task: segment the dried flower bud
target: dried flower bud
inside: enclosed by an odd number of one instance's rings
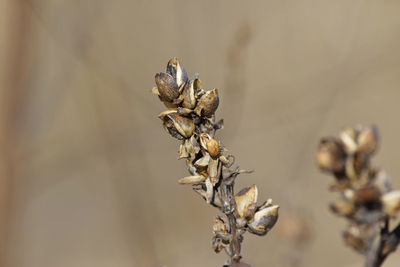
[[[278,214],[279,206],[277,205],[272,205],[274,206],[269,206],[262,209],[256,212],[253,220],[249,222],[248,227],[250,232],[254,234],[262,236],[268,233],[270,229],[274,226],[278,218]]]
[[[378,145],[378,131],[376,126],[371,126],[361,131],[358,137],[358,152],[360,152],[369,155],[373,154],[376,150]]]
[[[354,213],[355,209],[355,207],[353,203],[342,199],[339,199],[330,205],[330,209],[335,213],[342,216],[348,216]]]
[[[202,85],[200,80],[196,74],[186,85],[182,94],[183,94],[183,99],[182,106],[183,108],[192,109],[196,106],[196,99],[198,92],[202,89]]]
[[[171,102],[175,99],[179,97],[179,89],[177,84],[175,80],[170,74],[166,73],[159,73],[155,75],[155,81],[157,85],[160,98],[163,101]]]
[[[192,136],[195,127],[193,121],[190,119],[182,116],[177,113],[176,111],[171,110],[161,113],[158,117],[163,120],[164,129],[169,133],[175,138],[180,139],[189,138]]]
[[[318,165],[322,170],[334,172],[340,172],[344,170],[345,164],[345,158],[346,156],[343,150],[342,145],[333,138],[326,138],[321,140],[316,155],[316,160]]]
[[[235,197],[234,197],[236,205],[236,210],[238,217],[244,218],[248,208],[253,204],[257,203],[258,191],[256,185],[242,189]]]
[[[219,103],[218,90],[216,89],[211,90],[213,91],[208,91],[203,95],[201,97],[195,109],[195,113],[199,116],[203,115],[207,117],[211,117],[215,112],[218,107]]]
[[[366,248],[367,239],[365,234],[363,233],[362,228],[361,230],[360,227],[354,226],[350,226],[347,230],[343,232],[343,237],[346,244],[351,247],[357,251],[362,252],[364,252]]]
[[[382,196],[382,201],[384,213],[390,216],[395,216],[400,210],[400,190],[396,190],[388,193]]]

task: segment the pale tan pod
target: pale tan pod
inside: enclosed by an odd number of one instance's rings
[[[278,205],[274,205],[265,208],[258,211],[254,214],[254,218],[253,220],[249,222],[248,227],[250,232],[257,235],[262,235],[260,236],[267,234],[270,229],[274,226],[278,218],[278,213],[279,207]]]
[[[207,178],[201,175],[197,175],[195,176],[190,176],[179,179],[178,182],[181,184],[198,184],[205,181],[206,179]]]
[[[210,139],[206,144],[207,149],[211,157],[217,157],[220,153],[220,147],[219,142],[214,139]]]
[[[208,153],[206,153],[206,154],[195,162],[194,165],[197,167],[207,167],[209,163],[210,159],[210,157]]]
[[[201,133],[200,136],[200,143],[203,149],[207,150],[207,142],[213,138],[208,134],[206,133]]]
[[[219,179],[219,160],[217,159],[210,158],[207,170],[208,174],[210,178],[211,183],[214,185],[217,183],[218,183]]]
[[[345,128],[340,134],[340,139],[344,146],[345,151],[350,154],[352,154],[356,152],[358,146],[357,145],[356,141],[357,131],[353,128]]]
[[[383,195],[381,198],[381,199],[383,206],[384,213],[390,216],[395,216],[400,210],[400,190],[395,190],[397,191],[392,191]]]
[[[321,140],[321,141],[318,147],[316,155],[316,160],[318,165],[320,169],[327,171],[335,172],[339,172],[343,170],[345,166],[345,158],[346,156],[340,143],[336,139],[332,138],[325,138]]]
[[[364,153],[370,155],[374,153],[377,149],[378,145],[378,131],[376,126],[372,126],[362,130],[359,135],[357,140],[358,142],[358,152]]]
[[[257,202],[258,192],[256,185],[253,185],[253,186],[242,189],[234,198],[236,205],[236,211],[239,217],[240,217],[244,218],[245,216],[246,210],[253,204]]]

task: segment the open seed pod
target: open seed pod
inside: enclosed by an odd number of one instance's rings
[[[218,89],[214,89],[211,91],[207,91],[204,95],[203,94],[199,100],[197,105],[194,111],[198,116],[202,116],[203,115],[207,117],[211,117],[215,112],[217,110],[219,103]]]
[[[178,88],[182,88],[185,84],[188,79],[188,76],[186,71],[180,64],[177,58],[174,58],[170,59],[167,65],[166,72],[173,77],[178,87]]]
[[[258,211],[254,214],[254,216],[253,220],[248,223],[248,228],[251,233],[262,236],[268,233],[270,229],[274,226],[278,219],[278,214],[279,206],[277,205],[273,205],[264,208]]]
[[[345,161],[346,155],[341,144],[334,138],[325,138],[321,140],[321,141],[318,147],[316,155],[316,160],[319,167],[320,168],[325,171],[336,172],[340,172],[344,170],[345,165]]]
[[[236,217],[250,219],[254,213],[254,208],[253,208],[257,201],[258,194],[258,190],[255,184],[253,186],[242,189],[234,198],[236,205]]]
[[[170,110],[160,114],[159,117],[163,122],[164,129],[173,137],[181,140],[186,138],[190,138],[192,136],[195,127],[193,122],[191,119],[184,117],[180,115],[175,111],[174,110]]]
[[[187,83],[186,83],[185,87],[182,93],[183,97],[182,107],[185,108],[189,109],[193,109],[196,105],[197,98],[198,92],[202,89],[202,85],[200,79],[199,79],[197,74]]]

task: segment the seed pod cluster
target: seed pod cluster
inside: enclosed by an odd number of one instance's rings
[[[320,169],[331,174],[335,177],[335,181],[331,186],[331,190],[339,193],[339,198],[330,205],[331,211],[338,215],[347,218],[349,225],[343,234],[345,243],[360,253],[365,253],[374,242],[381,224],[397,215],[400,210],[400,190],[393,191],[390,179],[384,170],[371,166],[370,159],[372,155],[376,152],[379,142],[377,129],[375,126],[365,127],[359,125],[353,128],[347,128],[342,131],[338,138],[334,137],[330,137],[321,139],[316,154],[316,161]]]
[[[225,249],[231,258],[229,262],[233,264],[240,262],[240,244],[243,239],[242,235],[247,231],[257,235],[264,235],[273,227],[277,220],[279,205],[273,205],[271,200],[257,206],[258,191],[256,186],[245,188],[234,196],[234,188],[235,179],[239,174],[252,172],[233,167],[234,157],[228,154],[226,148],[215,138],[216,130],[223,128],[223,120],[216,121],[215,113],[219,104],[219,97],[217,89],[205,91],[197,73],[190,80],[186,71],[177,59],[173,58],[168,63],[165,71],[155,75],[155,82],[157,86],[153,88],[153,92],[168,109],[159,115],[166,132],[181,142],[178,153],[178,159],[185,159],[189,175],[178,180],[179,183],[192,185],[194,191],[200,195],[207,203],[219,209],[224,215],[217,217],[213,228],[212,247],[217,253]]]

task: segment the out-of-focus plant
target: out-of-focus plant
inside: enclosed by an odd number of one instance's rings
[[[331,191],[339,192],[339,198],[330,205],[331,211],[338,215],[346,218],[349,223],[347,228],[343,233],[344,242],[365,257],[365,267],[380,267],[389,254],[395,251],[400,241],[400,224],[393,229],[390,228],[390,223],[400,210],[400,191],[392,189],[390,178],[383,169],[373,167],[370,161],[372,155],[376,152],[378,145],[378,132],[376,126],[366,127],[359,125],[353,128],[346,128],[340,133],[339,138],[331,137],[321,139],[316,155],[317,163],[320,169],[333,175],[336,181],[330,186]]]
[[[257,204],[258,192],[256,185],[242,189],[236,195],[234,190],[235,180],[239,174],[252,172],[233,167],[235,157],[227,154],[227,150],[215,137],[216,131],[223,128],[223,120],[216,121],[215,114],[219,104],[219,97],[217,89],[205,91],[197,73],[190,80],[186,71],[175,57],[168,62],[165,72],[155,74],[155,80],[157,87],[153,87],[153,91],[169,110],[162,112],[159,116],[167,133],[181,142],[177,158],[186,160],[189,176],[179,179],[178,183],[191,185],[194,191],[200,195],[207,203],[219,209],[223,213],[217,216],[213,227],[212,242],[212,248],[218,253],[223,250],[230,256],[223,266],[251,266],[241,261],[241,245],[244,233],[248,231],[253,234],[263,236],[274,226],[278,218],[279,205],[274,205],[270,199],[259,205]]]

